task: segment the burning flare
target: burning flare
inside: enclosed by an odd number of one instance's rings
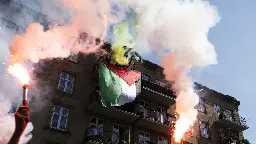
[[[9,66],[8,71],[8,72],[16,77],[21,81],[23,85],[28,84],[28,83],[30,79],[28,72],[21,64],[17,63],[18,64],[11,65]]]
[[[199,102],[199,99],[198,95],[194,92],[194,89],[190,87],[186,90],[182,90],[178,95],[177,99],[176,100],[176,111],[177,111],[179,115],[179,119],[176,122],[174,137],[176,142],[180,142],[182,138],[183,138],[185,133],[189,131],[190,129],[194,124],[197,119],[197,115],[198,113],[195,107]]]

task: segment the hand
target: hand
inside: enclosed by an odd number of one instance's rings
[[[18,111],[15,113],[15,117],[16,129],[17,130],[20,132],[23,132],[27,125],[30,120],[30,112],[26,102],[23,102],[23,105],[19,107]]]
[[[25,129],[27,125],[30,120],[30,114],[28,106],[27,101],[23,101],[23,105],[19,107],[18,111],[15,114],[15,126],[16,124],[15,130],[11,138],[8,143],[9,144],[18,144],[19,142],[19,140]]]

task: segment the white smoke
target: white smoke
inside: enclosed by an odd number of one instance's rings
[[[216,25],[220,19],[217,10],[214,6],[210,5],[208,1],[200,0],[107,0],[57,0],[53,1],[47,0],[42,1],[34,1],[38,3],[29,2],[31,6],[36,5],[38,10],[48,14],[47,18],[52,25],[48,31],[44,31],[43,26],[38,23],[30,24],[25,33],[17,36],[11,41],[10,52],[14,55],[11,59],[11,64],[28,60],[33,62],[37,62],[41,59],[46,59],[58,57],[63,58],[68,56],[72,53],[82,52],[87,53],[95,52],[102,43],[96,44],[93,38],[99,38],[103,40],[107,38],[107,31],[110,25],[120,22],[124,19],[125,13],[131,8],[135,12],[138,23],[136,29],[135,49],[142,54],[150,52],[157,52],[162,58],[163,66],[166,79],[174,83],[173,89],[177,92],[177,111],[186,122],[185,128],[179,128],[179,126],[184,126],[184,124],[177,124],[178,128],[182,134],[193,124],[196,118],[197,112],[194,107],[198,102],[198,97],[193,90],[193,83],[191,79],[188,75],[189,70],[196,66],[203,67],[217,63],[214,47],[208,40],[207,35],[210,29]],[[85,38],[81,40],[80,32],[86,32]],[[183,104],[189,100],[190,104]],[[3,55],[9,55],[7,52]],[[25,3],[27,0],[23,0]]]
[[[212,64],[217,64],[217,57],[214,46],[209,41],[207,37],[209,30],[217,24],[220,20],[216,7],[212,6],[208,1],[200,0],[139,0],[141,1],[133,0],[122,0],[127,6],[132,8],[136,12],[138,21],[137,29],[136,50],[142,53],[155,52],[162,57],[162,64],[164,69],[164,73],[167,80],[174,83],[173,88],[177,95],[176,106],[176,110],[180,116],[180,120],[177,121],[176,130],[176,134],[177,140],[181,138],[184,133],[192,126],[197,118],[197,110],[193,109],[199,103],[199,98],[193,89],[193,81],[188,75],[189,71],[194,67],[206,67]]]

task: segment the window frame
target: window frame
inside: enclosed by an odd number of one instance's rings
[[[157,112],[157,120],[158,122],[160,118],[160,121],[163,125],[167,120],[167,116],[166,115],[167,113],[167,109],[162,107],[162,106],[157,105],[156,114]],[[163,123],[161,120],[161,115],[163,115]],[[158,113],[160,113],[160,117],[159,119]],[[157,110],[160,109],[160,112]],[[166,119],[164,118],[166,117]]]
[[[119,139],[120,132],[120,128],[121,126],[124,130],[124,135],[127,131],[127,127],[126,126],[121,124],[113,123],[112,128],[112,138],[111,139],[113,144],[114,144],[114,142],[113,138],[115,126],[119,127],[118,128],[118,137]],[[128,126],[128,132],[130,136],[130,130]],[[118,138],[118,143],[120,143],[119,140]],[[125,138],[125,135],[124,136]],[[129,137],[129,139],[130,139],[130,138]]]
[[[67,60],[73,63],[78,64],[79,62],[79,54],[77,54],[71,53],[67,58]],[[77,59],[78,60],[73,60],[74,55]]]
[[[59,130],[57,131],[67,132],[69,119],[70,113],[70,108],[62,106],[55,104],[52,106],[51,115],[51,116],[49,124],[50,129]],[[61,109],[58,117],[58,122],[57,127],[54,127],[52,126],[53,120],[54,111],[55,107],[59,107]],[[68,112],[66,116],[65,129],[63,129],[59,128],[62,115],[62,113],[63,109],[67,109],[68,111]]]
[[[199,119],[199,129],[200,137],[206,139],[210,139],[211,138],[210,133],[209,123],[205,121],[200,121]],[[202,133],[201,124],[204,123],[205,125],[206,126],[202,129],[206,129],[205,128],[207,129],[208,137],[203,136]]]
[[[163,140],[167,140],[167,143],[169,143],[169,142],[168,138],[162,136],[158,136],[157,139],[157,144],[160,144],[158,143],[165,141]],[[160,141],[160,138],[162,138],[162,141]]]
[[[231,122],[234,122],[235,121],[235,117],[234,110],[230,109],[227,108],[224,112],[225,116],[225,120],[226,119]],[[230,112],[230,115],[227,115],[227,112]]]
[[[141,113],[143,110],[144,115],[143,113],[144,118],[150,117],[151,119],[151,113],[150,115],[151,111],[149,110],[150,106],[150,103],[146,101],[142,100],[139,101],[139,108]],[[142,102],[143,104],[144,105],[141,104]],[[145,106],[148,105],[148,107]],[[141,108],[142,107],[144,108]]]
[[[150,80],[150,76],[148,74],[142,73],[141,76],[142,80],[150,81],[148,80]]]
[[[148,134],[149,138],[148,136],[150,142],[151,140],[151,136],[149,132],[141,131],[138,132],[139,141],[137,142],[141,143],[140,140],[140,133],[143,133],[143,137],[145,138],[145,134]]]
[[[213,105],[213,111],[215,115],[216,113],[216,119],[219,120],[221,113],[221,106],[215,103]],[[218,107],[218,111],[217,109]]]
[[[206,104],[204,99],[203,98],[199,98],[199,102],[197,106],[197,108],[198,112],[202,113],[207,114]],[[204,107],[204,111],[202,111],[200,106],[203,106]]]
[[[104,119],[103,119],[93,116],[90,117],[89,126],[89,130],[91,128],[92,124],[92,119],[95,118],[96,120],[96,124],[95,125],[98,130],[99,122],[99,120],[102,121],[102,136],[104,136]]]
[[[69,95],[73,95],[74,91],[76,76],[74,74],[64,71],[60,71],[58,76],[57,89],[58,91]],[[69,76],[73,77],[72,86],[71,93],[68,93],[66,89],[67,89],[67,82],[69,82],[65,79],[69,78]],[[60,90],[61,83],[60,85],[61,81],[62,76],[61,78],[62,73],[66,74],[68,76],[63,80],[65,80],[65,84],[63,92],[62,90]]]

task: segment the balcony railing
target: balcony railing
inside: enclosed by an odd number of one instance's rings
[[[120,134],[111,130],[103,130],[99,128],[94,127],[90,127],[90,128],[86,130],[85,135],[84,144],[92,144],[96,143],[105,144],[128,144],[129,142],[129,133],[120,133]]]
[[[136,110],[136,114],[138,115],[142,118],[155,122],[159,124],[162,124],[170,127],[174,127],[176,119],[177,119],[177,116],[176,115],[172,115],[168,113],[162,113],[150,108],[145,108],[147,107],[139,106],[141,107]]]
[[[143,77],[142,76],[141,82],[142,88],[147,89],[151,91],[160,95],[174,99],[176,99],[176,97],[171,89],[167,88],[168,87],[163,86]]]
[[[242,130],[248,129],[248,126],[247,126],[245,118],[244,118],[240,116],[234,115],[228,116],[230,115],[225,114],[225,111],[222,111],[217,114],[218,113],[213,113],[211,120],[210,118],[211,124],[217,123],[222,124],[222,125],[227,127],[227,126],[231,128],[235,129],[239,131],[244,131]]]
[[[233,129],[219,127],[217,130],[217,133],[220,139],[220,143],[222,144],[237,143],[239,141],[239,137],[238,133],[232,130]]]
[[[177,118],[177,115],[173,115],[168,113],[162,113],[157,111],[157,110],[149,108],[144,107],[140,105],[134,101],[134,102],[129,103],[122,106],[112,107],[113,108],[121,111],[139,116],[144,119],[151,120],[149,121],[155,122],[159,124],[162,124],[167,126],[172,127],[175,125],[175,122]],[[99,93],[95,91],[92,95],[91,99],[91,103],[97,103],[101,104],[100,97]]]
[[[135,102],[130,102],[132,103],[128,103],[124,105],[120,106],[112,107],[113,108],[127,113],[134,114],[135,114],[135,106],[134,108]],[[94,91],[91,97],[91,103],[97,103],[101,105],[102,105],[101,100],[101,96],[100,98],[99,92],[95,91]]]

